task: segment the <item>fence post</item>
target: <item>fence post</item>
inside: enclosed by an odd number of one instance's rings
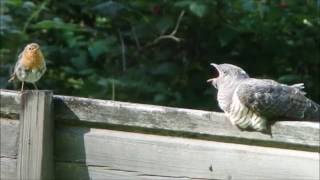
[[[22,109],[20,115],[20,126],[19,145],[18,160],[17,164],[18,168],[18,179],[29,179],[40,180],[47,179],[54,179],[54,175],[53,148],[53,129],[54,125],[52,115],[52,98],[53,94],[52,91],[24,91],[21,96],[21,101]]]

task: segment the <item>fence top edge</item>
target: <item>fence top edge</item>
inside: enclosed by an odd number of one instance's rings
[[[120,101],[106,100],[89,98],[72,96],[56,95],[53,97],[64,101],[85,101],[98,104],[99,105],[112,105],[124,107],[134,107],[138,110],[141,109],[147,111],[163,111],[164,109],[171,110],[179,112],[185,112],[195,114],[204,115],[206,114],[214,116],[220,116],[218,117],[227,119],[224,114],[223,112],[219,112],[203,110],[193,109],[175,107],[156,105],[149,104],[135,103]],[[307,121],[287,121],[279,120],[274,123],[276,124],[280,124],[288,126],[293,126],[310,127],[315,128],[320,130],[320,128],[319,123],[315,122]]]
[[[117,101],[96,99],[81,97],[57,95],[53,95],[53,99],[55,102],[60,101],[72,106],[72,110],[75,110],[76,115],[82,116],[76,120],[76,124],[91,123],[109,124],[127,127],[147,129],[154,128],[159,130],[191,133],[195,135],[206,135],[218,137],[223,137],[229,139],[240,139],[248,141],[261,141],[275,143],[281,143],[301,146],[314,147],[319,147],[319,139],[320,125],[318,122],[298,121],[276,121],[272,126],[272,131],[276,133],[274,137],[257,132],[241,131],[231,125],[229,121],[223,113],[219,112],[200,110],[181,108],[144,104]],[[104,110],[108,111],[112,110],[116,111],[123,108],[136,113],[143,112],[142,117],[146,114],[150,116],[154,113],[158,113],[157,115],[163,116],[164,120],[151,117],[152,120],[139,120],[138,117],[133,117],[133,121],[117,120],[119,114],[115,114],[116,120],[105,117]],[[10,99],[17,97],[20,93],[17,91],[4,90],[0,89],[0,97],[10,97]],[[69,123],[70,113],[58,110],[58,118],[63,118],[59,122]],[[176,114],[181,117],[187,117],[187,119],[179,119],[177,123],[173,117],[168,122],[165,118],[167,117],[166,112]],[[93,109],[89,109],[89,115],[87,111],[89,106],[93,104]],[[96,112],[98,114],[97,119],[92,119],[95,115]],[[13,113],[20,113],[16,109]],[[119,117],[124,119],[126,117]]]
[[[107,100],[90,98],[73,96],[57,95],[53,95],[54,99],[56,99],[64,101],[83,101],[99,104],[109,105],[128,106],[132,107],[143,108],[143,110],[152,111],[163,111],[161,110],[166,109],[173,110],[179,112],[187,112],[198,114],[209,114],[214,116],[218,116],[222,118],[226,118],[223,112],[208,111],[204,110],[193,109],[174,107],[166,106],[154,105],[150,104],[134,103],[122,101],[119,101]],[[293,126],[312,127],[320,130],[320,127],[318,122],[303,121],[284,121],[280,120],[275,122],[275,124],[280,124],[289,126]],[[21,92],[17,91],[4,89],[0,89],[0,96],[11,97],[15,97],[21,94],[19,93]],[[38,90],[41,91],[49,92],[53,92],[50,90]],[[34,90],[30,90],[31,92]]]

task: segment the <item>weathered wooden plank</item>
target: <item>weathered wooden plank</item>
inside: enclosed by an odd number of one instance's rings
[[[63,96],[55,96],[56,117],[60,122],[71,123],[96,123],[146,128],[150,128],[160,130],[164,130],[202,134],[227,138],[236,138],[238,143],[241,139],[285,143],[315,147],[319,148],[320,138],[320,130],[319,123],[311,122],[293,122],[285,121],[275,123],[272,127],[272,136],[256,132],[241,131],[237,128],[231,125],[229,121],[222,113],[176,108],[120,102]]]
[[[0,117],[0,153],[1,157],[7,157],[16,158],[18,152],[18,148],[19,130],[19,121],[15,120],[1,119]]]
[[[55,150],[56,161],[61,162],[69,162],[84,163],[92,167],[99,167],[99,173],[104,174],[103,168],[108,169],[114,169],[129,172],[134,172],[140,175],[178,177],[192,178],[225,179],[308,179],[319,179],[319,158],[318,153],[263,147],[198,140],[133,133],[117,131],[88,128],[59,127],[56,131],[55,136],[56,141]],[[81,173],[87,172],[90,176],[90,170],[82,168]]]
[[[17,160],[15,159],[3,157],[0,157],[0,179],[3,180],[16,180],[17,178]]]
[[[139,179],[148,180],[190,180],[190,178],[183,177],[161,176],[147,175],[139,174],[139,172],[131,171],[127,171],[118,169],[114,169],[106,167],[92,166],[88,166],[82,163],[69,163],[57,162],[55,166],[56,166],[56,179],[80,180],[86,180],[90,179],[95,180],[101,179],[124,180],[141,180]]]
[[[21,98],[22,110],[20,117],[20,134],[19,143],[18,166],[18,178],[23,179],[53,179],[53,137],[53,125],[51,105],[52,103],[52,91],[24,91]]]
[[[228,119],[222,113],[176,108],[165,107],[121,102],[91,99],[75,97],[61,96],[54,96],[56,121],[64,123],[87,124],[89,123],[97,125],[112,125],[145,129],[155,129],[160,132],[164,130],[178,132],[184,132],[196,135],[202,134],[215,138],[225,138],[221,141],[231,140],[234,142],[249,143],[263,141],[262,145],[277,146],[284,144],[313,147],[313,150],[318,150],[320,143],[320,130],[319,123],[311,122],[300,122],[284,121],[275,123],[272,127],[272,136],[256,132],[241,131],[231,125]],[[2,99],[12,99],[6,101],[7,103],[3,105],[7,108],[1,108],[0,112],[9,108],[11,113],[19,113],[19,109],[14,99],[18,94],[12,91],[0,90]]]
[[[0,116],[11,117],[13,116],[14,119],[16,119],[21,109],[20,103],[21,97],[20,99],[20,94],[15,91],[4,90],[0,89]]]

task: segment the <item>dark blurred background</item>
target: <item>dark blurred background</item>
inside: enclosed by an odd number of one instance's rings
[[[216,91],[205,81],[211,76],[209,62],[235,64],[242,67],[253,77],[270,78],[289,84],[305,82],[307,95],[319,103],[320,99],[319,60],[320,20],[319,16],[320,0],[235,0],[231,1],[219,0],[151,0],[116,0],[112,1],[94,0],[49,0],[39,1],[1,0],[1,11],[0,88],[20,89],[20,83],[8,84],[7,81],[17,59],[18,54],[27,43],[36,42],[40,44],[47,61],[47,72],[37,85],[42,89],[51,89],[57,94],[153,104],[199,109],[218,110],[215,98]]]

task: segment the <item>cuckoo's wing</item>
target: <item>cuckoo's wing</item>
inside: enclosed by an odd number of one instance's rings
[[[278,83],[274,81],[264,80],[252,79],[242,83],[237,89],[236,93],[241,103],[242,103],[254,112],[263,116],[270,117],[284,117],[296,119],[308,119],[313,120],[313,118],[319,119],[319,105],[304,96],[305,93],[299,88],[294,86],[290,86]]]

